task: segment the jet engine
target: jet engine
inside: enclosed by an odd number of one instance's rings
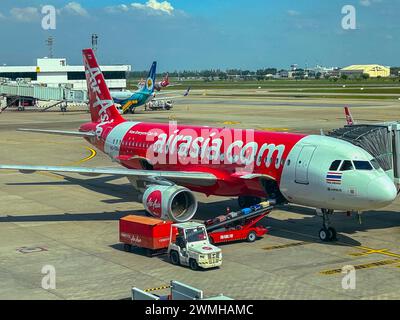
[[[171,220],[179,223],[188,221],[193,217],[197,210],[198,203],[193,193],[188,189],[184,187],[175,185],[151,185],[144,192],[142,201],[146,211],[155,217],[166,220]]]

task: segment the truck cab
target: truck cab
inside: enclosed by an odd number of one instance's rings
[[[197,270],[199,267],[205,269],[221,266],[222,262],[222,253],[220,249],[210,244],[207,232],[205,226],[202,224],[194,222],[184,222],[186,223],[173,224],[171,227],[170,243],[168,249],[168,253],[171,263],[175,265],[181,265],[188,266],[193,270]]]

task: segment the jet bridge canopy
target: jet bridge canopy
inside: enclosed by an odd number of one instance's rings
[[[399,178],[400,174],[400,122],[387,122],[389,123],[371,124],[348,125],[342,128],[332,130],[328,135],[329,136],[347,141],[362,148],[368,152],[377,160],[380,165],[392,179],[393,179],[397,186],[400,186],[400,182]]]
[[[393,169],[392,156],[391,134],[387,126],[381,125],[352,125],[337,129],[335,129],[328,134],[329,136],[347,141],[366,150],[368,152],[375,157],[380,165],[385,171]]]

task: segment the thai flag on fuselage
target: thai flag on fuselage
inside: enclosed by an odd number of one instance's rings
[[[341,184],[342,180],[342,173],[338,172],[328,172],[326,177],[326,181],[327,183],[336,184]]]

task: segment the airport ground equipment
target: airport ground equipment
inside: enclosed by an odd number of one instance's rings
[[[119,222],[119,234],[120,240],[124,245],[124,251],[131,251],[133,247],[144,249],[147,255],[150,256],[159,253],[166,253],[171,239],[171,229],[172,221],[166,221],[154,218],[135,215],[128,215],[128,216],[121,218]],[[172,232],[172,238],[174,241],[174,235],[177,232]]]
[[[173,108],[173,101],[169,100],[153,100],[145,104],[145,110],[153,110],[151,111],[158,110],[169,110]]]
[[[210,243],[205,225],[197,222],[184,222],[186,223],[173,224],[171,227],[171,239],[168,248],[168,253],[171,264],[188,266],[193,270],[198,270],[199,268],[206,269],[222,266],[222,253],[221,249],[216,247]],[[176,233],[174,232],[174,228],[176,228]]]
[[[375,124],[361,124],[347,125],[342,128],[336,129],[328,133],[329,136],[347,141],[355,145],[364,149],[372,155],[376,159],[380,166],[393,180],[398,190],[400,190],[400,122],[394,121]]]
[[[222,263],[222,254],[220,249],[210,244],[206,229],[204,224],[193,222],[188,222],[177,224],[173,224],[173,222],[149,217],[133,215],[129,215],[120,219],[119,224],[119,234],[120,240],[124,245],[124,250],[129,252],[134,248],[143,248],[148,256],[159,254],[168,253],[170,259],[173,264],[189,266],[195,271],[200,267],[205,269],[220,266]]]
[[[28,82],[19,81],[15,82],[4,82],[0,84],[0,95],[17,100],[21,98],[32,99],[43,101],[54,101],[55,103],[50,107],[60,105],[62,110],[66,112],[66,104],[70,102],[71,103],[84,103],[88,102],[87,91],[83,90],[76,90],[66,87],[61,86],[59,87],[47,87],[40,85],[35,85]],[[47,109],[51,108],[47,107]]]
[[[147,289],[143,290],[136,287],[133,287],[131,292],[132,296],[132,300],[190,300],[233,300],[233,299],[222,294],[206,298],[204,296],[203,290],[198,289],[186,284],[176,281],[172,280],[169,286],[158,288]],[[170,293],[167,295],[158,295],[154,292],[164,289],[170,289]]]
[[[273,207],[269,202],[261,202],[260,204],[224,215],[205,221],[206,228],[211,243],[215,244],[232,242],[242,240],[246,240],[249,242],[253,242],[257,239],[265,235],[269,230],[263,226],[256,224],[259,222],[272,211]]]

